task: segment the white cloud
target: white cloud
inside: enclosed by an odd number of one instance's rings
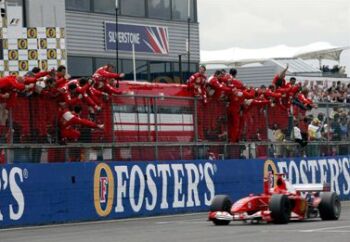
[[[312,0],[198,0],[198,11],[200,26],[200,38],[202,50],[215,50],[233,47],[252,48],[262,48],[282,44],[294,46],[306,45],[315,42],[321,41],[328,42],[337,46],[350,46],[350,0],[320,0],[316,1]],[[341,59],[348,67],[350,73],[350,60],[348,52],[343,54]]]

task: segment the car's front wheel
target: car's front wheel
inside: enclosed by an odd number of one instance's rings
[[[226,212],[230,213],[230,211],[232,203],[228,195],[216,195],[213,200],[210,206],[210,212],[216,212],[220,211],[222,212]],[[215,225],[227,225],[231,222],[228,220],[224,220],[214,219],[212,220]]]
[[[288,196],[281,194],[273,194],[270,200],[269,207],[271,214],[272,221],[277,224],[286,224],[288,223],[290,219],[291,209],[291,205]]]

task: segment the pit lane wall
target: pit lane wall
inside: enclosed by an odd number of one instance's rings
[[[188,212],[207,211],[211,200],[215,194],[230,194],[233,200],[254,193],[261,193],[263,176],[269,171],[288,173],[292,183],[310,183],[329,182],[333,191],[337,192],[343,200],[349,200],[350,186],[350,156],[338,157],[278,160],[237,160],[149,162],[130,162],[83,163],[40,164],[6,165],[0,167],[0,228],[18,226],[107,219],[114,219],[141,216],[147,216]]]

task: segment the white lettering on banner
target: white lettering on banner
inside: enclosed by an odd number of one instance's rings
[[[24,210],[24,197],[22,192],[20,188],[16,182],[16,180],[15,176],[17,175],[18,176],[21,183],[23,182],[23,173],[21,169],[16,167],[11,169],[10,174],[10,180],[9,180],[11,192],[14,198],[17,202],[18,208],[17,212],[14,211],[13,206],[12,204],[9,205],[10,211],[10,219],[15,220],[17,220],[21,218],[23,214]]]
[[[133,44],[139,45],[140,43],[140,35],[139,33],[123,32],[118,32],[118,43]]]
[[[155,178],[157,173],[155,165],[149,164],[146,169],[146,173],[147,183],[148,189],[152,197],[152,203],[149,202],[150,198],[146,197],[146,208],[148,211],[152,211],[156,206],[157,200],[157,188],[155,183],[152,177],[151,172]]]
[[[309,183],[307,177],[306,173],[307,169],[307,162],[305,160],[301,160],[300,163],[300,171],[301,183],[305,184]]]
[[[2,193],[10,191],[11,195],[15,201],[15,204],[12,203],[8,204],[9,211],[8,218],[11,220],[19,220],[23,216],[25,207],[25,201],[24,196],[22,190],[18,184],[23,183],[25,178],[23,174],[26,173],[28,176],[27,170],[23,170],[17,167],[12,167],[8,173],[4,167],[1,171],[0,182],[0,198]],[[6,214],[4,214],[0,209],[0,222],[7,218]],[[4,204],[0,204],[0,207],[5,205]]]
[[[334,159],[329,159],[330,173],[330,185],[333,191],[337,192],[339,194],[340,191],[339,190],[338,177],[339,179],[339,168],[338,161]]]
[[[111,31],[109,32],[108,33],[108,38],[109,36],[108,42],[112,43],[116,43],[116,39],[118,39],[118,43],[128,44],[132,44],[139,45],[140,43],[140,35],[139,33],[125,32],[118,32],[118,36],[117,33],[115,31]]]
[[[127,196],[126,195],[127,187],[126,181],[123,178],[123,174],[125,174],[127,180],[129,178],[128,174],[128,170],[127,166],[115,166],[114,169],[116,173],[117,179],[117,187],[116,185],[117,193],[117,200],[115,210],[115,212],[122,212],[124,211],[123,202],[123,197]]]
[[[161,164],[163,165],[157,165],[158,169],[158,176],[161,176],[162,178],[162,196],[160,208],[162,209],[166,209],[168,208],[167,195],[167,189],[168,185],[167,184],[168,178],[167,174],[171,175],[170,174],[170,166],[166,164]]]
[[[186,205],[187,207],[200,206],[200,201],[198,195],[199,174],[199,173],[196,165],[192,164],[185,164],[185,167],[187,171],[188,182],[187,195],[187,200]],[[193,200],[194,197],[194,202]]]
[[[116,43],[116,32],[114,32],[110,31],[109,33],[108,31],[108,38],[109,36],[108,42],[112,43]]]
[[[312,183],[316,183],[316,171],[318,171],[318,165],[316,160],[310,160],[308,161],[308,165],[309,171],[311,168],[312,179]]]
[[[180,208],[201,206],[202,202],[206,205],[210,205],[211,201],[215,195],[214,176],[216,172],[213,163],[209,162],[202,164],[187,163],[185,164],[180,163],[164,164],[147,164],[144,169],[139,165],[133,165],[129,166],[119,165],[113,166],[114,174],[109,174],[114,177],[116,191],[107,195],[107,200],[111,200],[115,202],[115,213],[121,213],[130,207],[133,212],[141,212],[143,207],[148,211],[152,211],[157,208],[159,209]],[[105,163],[100,163],[99,166],[105,166]],[[94,179],[100,179],[98,176]],[[102,188],[93,188],[97,190]],[[101,216],[98,212],[97,208],[97,213]]]
[[[349,171],[350,167],[349,160],[347,158],[343,158],[342,168],[344,175],[344,179],[345,177],[346,185],[344,182],[343,187],[343,192],[346,196],[347,195],[350,193],[350,176]]]
[[[172,166],[174,177],[174,195],[173,208],[179,208],[184,207],[185,203],[184,193],[183,195],[182,193],[182,184],[183,180],[181,176],[185,175],[184,174],[183,165],[181,164],[174,164]],[[181,172],[181,175],[179,175],[179,172]],[[181,199],[180,197],[181,195]]]
[[[278,162],[278,166],[280,173],[287,173],[288,171],[287,162],[285,162],[281,161],[283,162]]]
[[[211,176],[212,175],[213,177],[214,173],[214,168],[212,164],[210,163],[206,163],[204,166],[204,178],[206,182],[207,188],[209,192],[210,195],[207,194],[207,192],[205,192],[205,205],[209,206],[210,205],[213,198],[214,198],[215,192],[215,188],[213,180]],[[210,176],[209,171],[211,171],[211,175]]]
[[[134,212],[139,212],[142,206],[143,198],[144,200],[145,182],[144,177],[141,168],[138,166],[136,165],[132,167],[132,168],[130,176],[129,197],[131,206]],[[136,203],[135,198],[135,183],[136,177],[138,177],[139,183],[139,189],[138,196],[138,200]]]
[[[287,161],[275,161],[277,162],[266,161],[264,170],[267,171],[272,170],[276,172],[288,174],[290,181],[295,184],[301,183],[305,184],[310,183],[328,183],[330,186],[332,191],[334,191],[344,196],[350,195],[350,162],[348,157],[343,157],[341,158],[329,158],[305,160],[300,160],[300,162],[296,162],[293,160]]]
[[[327,181],[327,174],[326,172],[328,168],[327,161],[328,160],[322,159],[320,161],[319,159],[320,173],[321,173],[320,176],[320,182],[323,183],[327,183],[328,179]]]
[[[294,184],[298,184],[300,183],[299,176],[298,168],[295,162],[290,162],[289,165],[289,175],[291,178],[291,183]],[[295,180],[296,181],[292,180],[294,176],[295,174]]]

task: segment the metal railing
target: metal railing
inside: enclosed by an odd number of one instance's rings
[[[39,110],[55,110],[54,107],[48,108],[44,105],[55,105],[51,103],[42,103],[34,97],[28,101],[28,105],[19,104],[10,110],[7,117],[0,127],[0,163],[47,162],[99,161],[120,160],[181,160],[204,159],[233,159],[277,157],[347,155],[349,150],[350,105],[337,103],[319,103],[317,109],[307,111],[294,108],[292,112],[269,107],[252,107],[241,112],[241,143],[230,143],[230,118],[224,101],[213,101],[206,104],[196,98],[189,98],[143,95],[122,95],[113,98],[113,102],[104,103],[103,111],[92,116],[85,113],[85,118],[93,118],[96,122],[105,123],[105,131],[81,129],[81,139],[77,142],[72,142],[65,145],[60,145],[57,113],[49,112],[42,114]],[[292,141],[291,134],[295,119],[304,123],[304,133],[307,132],[307,125],[314,117],[319,117],[322,125],[322,139],[311,141],[304,147]]]

